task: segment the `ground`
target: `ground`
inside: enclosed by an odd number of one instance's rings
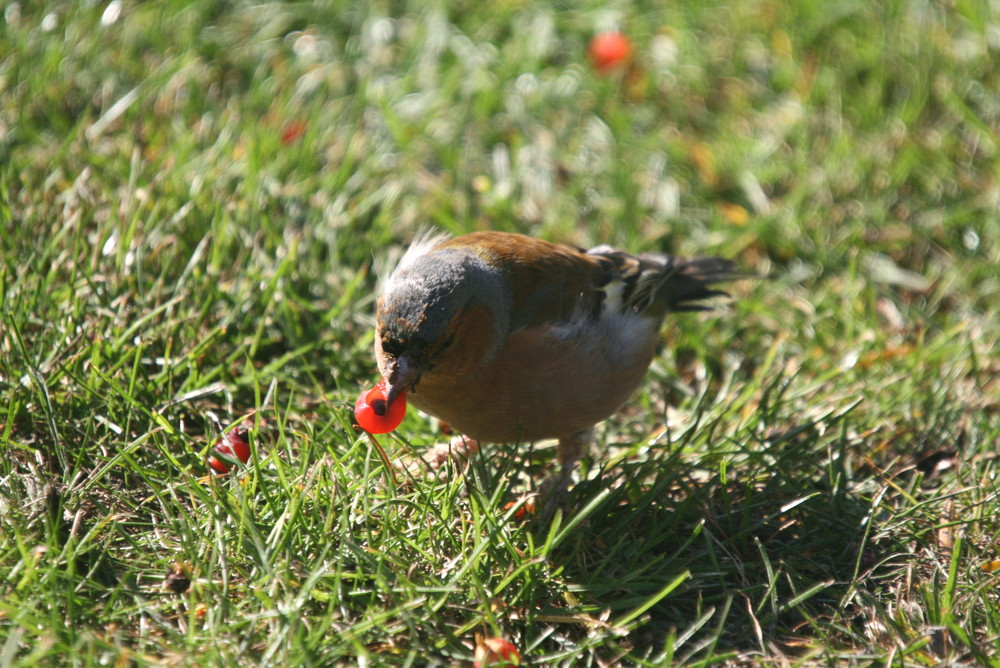
[[[0,663],[15,665],[468,665],[479,637],[506,637],[531,665],[799,664],[997,665],[997,444],[1000,440],[1000,186],[1000,12],[986,3],[885,0],[873,3],[553,3],[202,3],[113,1],[109,3],[6,3],[0,26],[0,567]],[[519,511],[552,469],[552,443],[494,445],[442,475],[397,467],[447,438],[433,421],[412,411],[398,431],[374,441],[353,428],[353,400],[376,379],[371,333],[378,274],[421,229],[518,231],[565,243],[728,257],[765,279],[734,282],[714,311],[669,319],[659,355],[634,401],[600,428],[560,515],[549,525]],[[246,428],[252,458],[225,475],[212,475],[205,461],[222,433]],[[614,28],[628,38],[632,57],[618,66],[596,68],[587,58],[591,37]]]

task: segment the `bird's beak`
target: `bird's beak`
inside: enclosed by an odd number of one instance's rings
[[[418,381],[419,374],[416,363],[404,356],[391,359],[387,365],[387,373],[385,377],[388,384],[388,391],[386,401],[388,405],[392,405],[393,401],[401,394],[411,388]]]

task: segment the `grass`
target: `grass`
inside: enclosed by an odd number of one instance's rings
[[[1000,341],[998,12],[985,3],[886,0],[876,3],[549,3],[135,3],[7,3],[0,29],[0,553],[0,665],[462,665],[471,661],[477,634],[510,638],[531,665],[709,664],[997,665],[1000,616],[996,611]],[[490,447],[465,470],[438,477],[392,471],[352,425],[352,400],[375,378],[371,333],[377,269],[424,225],[459,233],[484,228],[519,231],[570,243],[728,256],[770,278],[733,284],[734,301],[710,313],[673,318],[643,390],[598,432],[600,448],[582,467],[565,512],[549,526],[515,517],[518,502],[552,467],[550,445]],[[589,36],[617,23],[632,37],[638,62],[628,73],[601,77],[585,61]],[[204,458],[223,430],[249,428],[252,463],[226,476],[209,476]],[[413,459],[440,437],[431,421],[412,413],[396,434],[379,441],[391,460]]]

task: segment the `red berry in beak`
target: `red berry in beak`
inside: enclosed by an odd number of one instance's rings
[[[355,405],[355,416],[359,425],[368,432],[374,434],[379,434],[391,432],[402,422],[406,411],[406,402],[405,393],[401,393],[388,405],[386,384],[384,379],[378,382],[375,387],[361,393]]]

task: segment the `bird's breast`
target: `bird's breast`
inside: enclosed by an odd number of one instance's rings
[[[621,407],[641,382],[656,351],[658,321],[633,314],[625,314],[596,319],[579,318],[568,323],[525,328],[510,333],[496,354],[470,374],[449,373],[447,367],[438,367],[425,374],[408,396],[414,406],[437,417],[467,436],[487,442],[523,442],[567,436],[590,427],[608,417]]]

